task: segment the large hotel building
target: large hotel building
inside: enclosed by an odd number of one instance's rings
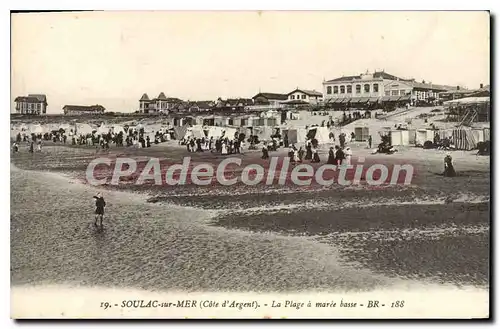
[[[344,76],[323,82],[323,91],[325,104],[363,104],[393,102],[415,105],[421,102],[430,102],[439,100],[439,94],[456,88],[456,87],[432,84],[433,83],[417,82],[413,79],[403,79],[387,73],[383,71],[368,73],[352,76]]]

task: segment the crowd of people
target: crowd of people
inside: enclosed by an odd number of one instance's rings
[[[161,129],[154,132],[153,142],[150,136],[145,133],[144,128],[136,128],[124,126],[123,129],[115,132],[112,128],[100,133],[96,130],[89,132],[80,132],[77,128],[73,129],[59,129],[44,133],[31,133],[27,130],[23,130],[17,133],[12,149],[14,153],[19,152],[21,143],[27,143],[29,152],[35,152],[35,146],[37,151],[41,151],[42,147],[42,141],[50,141],[57,143],[85,146],[90,146],[105,149],[109,149],[110,145],[142,148],[151,147],[152,143],[158,144],[175,138],[173,129]]]
[[[188,152],[202,152],[206,151],[219,153],[223,155],[234,154],[240,154],[241,152],[242,145],[244,142],[244,135],[242,134],[238,136],[236,135],[232,138],[223,135],[215,139],[212,135],[210,138],[206,137],[197,138],[192,136],[186,137],[179,141],[179,145],[185,145]]]

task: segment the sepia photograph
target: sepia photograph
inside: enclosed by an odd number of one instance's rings
[[[19,319],[490,319],[491,117],[490,11],[159,11],[109,11],[11,12],[10,132],[10,317]]]

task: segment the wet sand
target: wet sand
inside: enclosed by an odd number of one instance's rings
[[[14,285],[30,283],[74,283],[95,286],[137,287],[156,290],[171,289],[226,291],[371,290],[411,280],[483,287],[489,287],[489,159],[456,153],[456,166],[461,176],[451,179],[436,175],[442,168],[442,155],[423,150],[403,151],[395,156],[377,156],[376,161],[392,161],[409,158],[419,170],[411,186],[382,189],[314,189],[310,190],[272,187],[266,189],[197,187],[187,186],[175,189],[155,185],[106,187],[107,209],[107,226],[103,233],[96,233],[91,224],[93,220],[93,194],[96,188],[81,184],[82,173],[92,158],[96,157],[95,151],[76,148],[47,147],[42,155],[18,154],[12,160],[18,167],[35,171],[14,170],[11,175],[12,200],[11,230],[12,244],[11,277]],[[180,148],[154,147],[140,150],[113,150],[108,153],[114,156],[144,157],[149,155],[175,159],[187,154]],[[190,154],[197,161],[221,161],[219,156]],[[243,155],[244,161],[251,162],[260,156],[259,151]],[[53,174],[38,172],[46,170],[74,178],[74,182]],[[356,152],[368,156],[368,151],[360,148]]]

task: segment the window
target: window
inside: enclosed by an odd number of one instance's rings
[[[400,90],[399,93],[400,96],[404,96],[406,92],[404,91],[406,90]]]
[[[361,93],[361,85],[357,84],[359,85],[356,85],[356,92],[357,94]]]
[[[343,94],[345,93],[345,86],[340,86],[340,93]]]
[[[378,84],[374,84],[373,87],[373,91],[377,93],[378,91],[379,93],[379,85]]]
[[[334,94],[338,94],[338,86],[334,86],[334,90],[333,88]]]
[[[369,93],[370,91],[370,85],[369,84],[365,84],[364,87],[364,91],[365,93]]]
[[[327,94],[332,94],[332,87],[331,86],[327,86]]]
[[[346,93],[348,93],[348,94],[352,93],[352,85],[348,85],[347,88]]]
[[[290,96],[293,101],[295,99],[295,95],[292,95]]]
[[[306,99],[306,95],[304,93],[301,98],[304,99]]]
[[[390,96],[390,91],[385,91],[385,96]]]
[[[392,90],[391,93],[392,96],[398,96],[399,95],[399,91],[397,90]]]

